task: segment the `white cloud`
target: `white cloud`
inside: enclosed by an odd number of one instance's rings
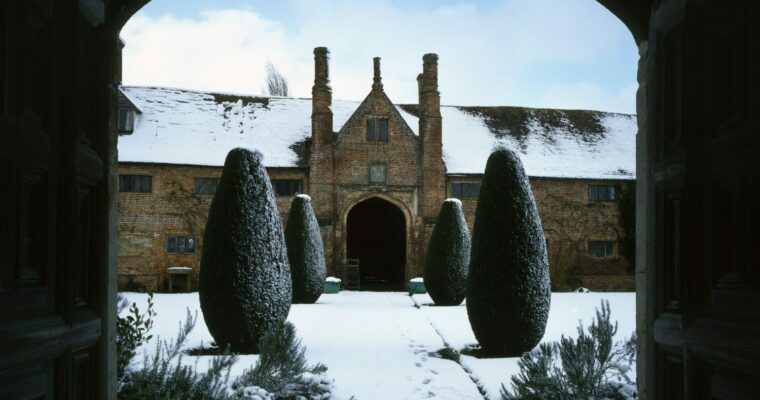
[[[390,97],[396,102],[417,102],[416,77],[421,69],[423,53],[436,52],[440,57],[440,89],[443,103],[466,105],[486,104],[521,105],[533,98],[533,94],[548,91],[544,82],[530,82],[534,93],[520,93],[530,72],[536,68],[556,68],[560,73],[566,65],[591,68],[598,60],[618,50],[624,40],[635,60],[636,50],[628,32],[600,5],[583,0],[505,1],[489,8],[470,2],[442,5],[432,9],[406,8],[383,1],[320,2],[293,0],[289,24],[268,19],[252,11],[230,10],[205,12],[197,19],[180,19],[170,16],[154,18],[138,15],[129,22],[122,32],[126,45],[124,52],[124,84],[159,85],[244,93],[259,93],[263,86],[265,61],[269,57],[289,80],[293,95],[309,98],[313,79],[313,47],[328,46],[332,52],[331,70],[334,98],[361,100],[369,91],[372,78],[372,56],[382,57],[385,88]],[[564,103],[548,105],[580,108],[582,104],[595,104],[590,99],[562,98],[562,86],[551,88]],[[581,93],[599,97],[592,89]]]

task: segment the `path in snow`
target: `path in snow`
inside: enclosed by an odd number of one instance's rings
[[[335,380],[337,397],[348,398],[353,394],[358,399],[482,399],[475,385],[459,365],[452,361],[433,357],[428,354],[443,348],[443,342],[424,315],[415,307],[407,294],[395,292],[343,292],[338,295],[323,295],[315,306],[293,305],[288,319],[295,324],[307,349],[308,360],[324,362],[329,367],[328,374]]]

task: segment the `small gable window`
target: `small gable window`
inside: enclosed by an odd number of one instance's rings
[[[123,134],[128,134],[133,132],[134,126],[134,111],[128,107],[120,107],[118,110],[118,133]]]
[[[456,182],[452,184],[452,197],[463,199],[471,198],[472,199],[477,199],[479,195],[480,187],[480,182]]]
[[[366,137],[367,141],[374,141],[387,142],[389,141],[389,137],[388,118],[382,117],[376,117],[370,116],[367,120],[367,126]]]

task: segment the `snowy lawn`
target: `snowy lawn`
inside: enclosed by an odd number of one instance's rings
[[[336,399],[348,399],[354,395],[357,400],[372,399],[482,399],[473,378],[479,381],[493,399],[497,399],[501,382],[508,383],[510,376],[518,371],[516,358],[479,359],[464,354],[461,363],[472,372],[472,377],[457,363],[429,355],[445,346],[444,341],[454,349],[461,350],[476,343],[468,322],[465,306],[434,307],[428,295],[416,295],[411,298],[404,292],[354,292],[344,291],[337,294],[323,294],[315,305],[292,305],[288,318],[296,327],[306,349],[307,358],[312,363],[320,362],[328,365],[328,376],[336,381]],[[635,328],[635,293],[554,293],[545,341],[558,340],[562,334],[575,336],[578,319],[589,325],[602,298],[609,300],[613,319],[619,321],[618,341],[630,336]],[[188,349],[207,345],[213,341],[203,321],[196,293],[182,294],[155,294],[154,301],[157,314],[152,332],[154,339],[138,351],[135,361],[141,364],[143,352],[153,353],[157,336],[166,339],[175,337],[180,321],[184,321],[187,307],[193,313],[198,312],[198,321],[187,342]],[[255,363],[257,355],[242,355],[232,370],[232,376],[238,375]],[[199,370],[205,370],[210,356],[183,356],[183,364],[197,364]],[[128,300],[137,304],[143,312],[147,304],[147,294],[124,293]]]

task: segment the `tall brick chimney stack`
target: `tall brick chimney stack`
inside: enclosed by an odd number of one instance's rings
[[[374,91],[382,91],[383,87],[381,75],[380,62],[380,57],[373,57],[374,65],[374,73],[372,89]]]
[[[437,54],[430,53],[423,56],[423,72],[418,76],[419,94],[419,133],[422,144],[422,215],[426,222],[434,222],[440,209],[441,204],[445,198],[445,167],[442,157],[442,120],[440,110],[440,95],[438,89],[438,58]]]
[[[334,207],[334,183],[333,114],[331,110],[332,91],[329,78],[329,50],[325,47],[318,47],[314,49],[315,70],[314,84],[312,90],[312,136],[311,151],[309,163],[309,193],[312,198],[312,204],[320,225],[332,223]]]

